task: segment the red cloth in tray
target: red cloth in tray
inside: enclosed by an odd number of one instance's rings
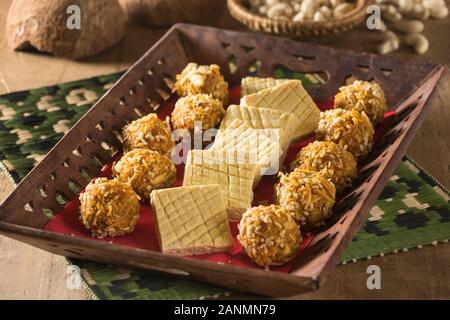
[[[44,230],[65,234],[77,237],[93,239],[97,241],[101,241],[148,250],[160,251],[158,240],[156,233],[151,206],[147,203],[141,203],[141,217],[133,233],[125,236],[113,238],[98,239],[91,237],[90,233],[83,225],[79,219],[79,200],[76,198],[66,205],[64,209],[57,213],[53,219],[46,224]],[[258,268],[251,260],[242,253],[242,249],[236,238],[238,231],[236,222],[231,222],[230,226],[234,239],[234,244],[231,252],[226,252],[193,256],[187,258],[205,260],[213,262],[251,268]],[[265,176],[261,181],[255,190],[254,205],[273,203],[274,185],[278,180],[276,176]],[[314,140],[313,136],[291,144],[285,162],[285,170],[299,150]],[[379,125],[376,131],[376,141],[381,136],[393,113],[392,112],[385,114],[385,119],[383,123]],[[171,115],[174,105],[174,101],[170,101],[162,110],[158,115],[162,120]],[[230,89],[230,100],[231,104],[238,104],[240,95],[240,87],[237,86]],[[304,234],[302,243],[297,253],[297,258],[311,242],[313,238],[313,234]],[[332,98],[327,101],[315,101],[321,110],[325,110],[331,108],[333,104]],[[181,186],[184,169],[184,164],[177,167],[177,179],[174,186]],[[289,272],[294,262],[292,262],[280,267],[272,268],[272,270],[282,272]],[[103,170],[101,176],[106,177],[111,177],[111,165],[107,165]]]

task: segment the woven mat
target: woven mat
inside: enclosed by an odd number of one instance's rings
[[[19,182],[29,171],[92,105],[108,90],[121,74],[113,74],[49,87],[8,94],[0,97],[0,181],[2,175],[14,183]],[[389,182],[370,214],[367,220],[343,256],[341,262],[355,261],[362,258],[390,253],[442,242],[447,242],[450,237],[450,194],[444,187],[409,158],[404,158]],[[232,292],[228,289],[184,280],[160,274],[122,269],[117,267],[70,259],[69,263],[79,266],[88,291],[93,298],[104,299],[196,299],[220,296]],[[305,85],[321,82],[318,76],[300,74],[279,68],[275,73],[275,77],[296,78],[302,80]]]

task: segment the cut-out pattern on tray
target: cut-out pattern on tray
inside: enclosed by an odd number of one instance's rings
[[[340,231],[338,227],[333,227],[337,220],[344,219],[348,212],[352,210],[362,193],[361,187],[367,182],[361,179],[360,183],[355,183],[353,188],[343,195],[342,199],[337,206],[336,212],[324,228],[320,228],[321,234],[317,239],[313,239],[313,245],[319,248],[314,248],[314,252],[326,254],[334,239]],[[45,230],[85,237],[89,237],[89,232],[85,230],[78,218],[78,200],[73,200],[69,207],[56,214],[57,218],[45,226]],[[142,216],[134,233],[117,239],[104,239],[104,241],[145,249],[159,251],[158,247],[148,236],[149,232],[155,233],[152,217]],[[196,258],[211,261],[221,261],[222,263],[255,268],[241,253],[240,245],[235,241],[235,247],[231,255],[224,253],[209,255],[204,255]],[[255,191],[254,205],[273,202],[274,184],[278,181],[274,175],[262,179]],[[312,83],[321,83],[320,75],[314,76],[294,72],[279,67],[277,75],[296,77],[305,80],[305,84]],[[284,167],[286,168],[301,148],[311,142],[313,138],[309,137],[303,140],[292,143],[287,155]],[[173,99],[163,105],[159,117],[163,119],[171,114],[175,100]],[[233,86],[230,91],[230,104],[239,103],[240,91],[239,86]],[[298,266],[301,265],[301,253],[310,241],[316,232],[304,235],[305,241],[298,254],[300,258],[292,262]],[[378,137],[383,136],[393,114],[387,113],[386,118],[377,130]],[[96,170],[100,170],[105,165],[111,166],[111,162],[101,162],[96,153],[92,155],[92,161]],[[328,109],[332,106],[332,100],[324,102],[317,102],[322,111]],[[182,185],[183,169],[183,164],[178,169],[178,177],[175,186]],[[140,214],[151,215],[151,209],[144,203]],[[275,269],[287,273],[290,269],[292,263]],[[379,167],[374,164],[370,169],[364,170],[371,174]],[[102,176],[110,176],[109,171],[102,171]],[[236,232],[236,225],[232,224],[231,229]],[[102,143],[101,147],[105,150],[106,143]],[[62,205],[67,202],[57,201]]]
[[[296,43],[283,39],[266,38],[256,34],[243,34],[180,24],[143,58],[138,66],[129,72],[124,79],[114,86],[86,116],[59,144],[39,166],[38,170],[33,171],[2,205],[2,220],[10,223],[35,227],[43,226],[49,219],[41,212],[46,207],[56,212],[61,209],[61,204],[51,196],[44,200],[33,192],[24,193],[23,190],[35,190],[43,186],[48,194],[55,194],[60,191],[67,193],[69,179],[75,179],[83,188],[87,182],[80,178],[84,175],[88,178],[98,175],[99,171],[92,163],[91,158],[96,152],[103,163],[110,162],[113,158],[99,146],[104,142],[121,149],[111,132],[117,130],[127,122],[137,118],[134,108],[147,107],[151,113],[149,99],[154,100],[161,113],[166,96],[160,92],[170,94],[170,90],[164,80],[164,74],[174,76],[190,61],[205,64],[218,63],[232,84],[237,84],[243,76],[248,75],[251,64],[258,59],[262,63],[256,74],[260,76],[273,76],[276,66],[281,64],[290,70],[300,70],[306,74],[322,70],[329,76],[328,81],[322,85],[307,87],[308,92],[317,100],[324,101],[334,94],[345,81],[346,75],[351,74],[360,79],[377,79],[385,89],[390,108],[400,111],[407,105],[417,102],[415,109],[403,119],[404,131],[380,155],[387,153],[382,159],[378,157],[365,165],[380,164],[370,182],[375,188],[364,188],[356,204],[346,215],[344,223],[324,229],[322,236],[342,230],[332,241],[326,252],[312,253],[304,252],[309,264],[300,264],[294,275],[314,279],[332,266],[326,263],[337,253],[343,244],[341,234],[349,235],[354,231],[353,224],[363,221],[356,216],[361,211],[367,211],[371,201],[375,201],[376,193],[381,191],[379,176],[390,173],[398,162],[408,139],[418,128],[411,123],[421,121],[425,105],[432,90],[442,73],[436,65],[420,62],[406,62],[390,57],[380,57],[364,54],[351,53],[303,43]],[[87,257],[101,261],[108,259],[114,260],[113,249],[104,249],[100,255],[98,250],[85,245]],[[256,289],[255,284],[262,279],[255,273],[249,273],[234,284],[238,288]],[[280,279],[275,275],[269,275],[263,279],[287,293],[299,287],[298,283],[283,281],[284,288],[279,287]],[[238,62],[236,72],[231,75],[227,67],[228,59],[233,54]],[[66,122],[55,122],[55,127],[59,137],[69,129]],[[148,267],[149,263],[135,257],[129,261],[135,266]],[[191,274],[204,279],[198,268],[185,266]],[[51,103],[44,100],[40,105],[43,109],[52,110]],[[25,212],[26,203],[32,203],[34,213]],[[60,164],[68,157],[70,168],[52,164]],[[44,241],[38,237],[32,241],[37,245],[44,246]],[[59,139],[54,137],[44,141],[44,147]],[[89,135],[96,138],[94,144],[82,138]],[[46,121],[41,116],[31,120],[38,124]],[[70,152],[79,148],[83,157],[78,157]],[[166,259],[160,259],[160,269],[168,266]],[[302,55],[316,58],[301,60],[293,55]],[[17,152],[18,146],[12,146],[5,152]],[[51,175],[55,177],[43,183],[41,178]],[[358,64],[370,67],[368,71],[359,69]],[[113,108],[116,115],[104,117]],[[248,52],[242,46],[255,47]],[[24,111],[21,120],[28,121]],[[75,101],[77,95],[73,94],[70,101]],[[392,70],[387,76],[382,70]],[[225,50],[221,43],[230,44]],[[139,85],[141,80],[146,86]]]

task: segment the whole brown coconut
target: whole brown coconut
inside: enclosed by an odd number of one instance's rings
[[[8,44],[11,48],[20,50],[33,48],[41,52],[49,53],[57,56],[75,59],[91,56],[99,53],[111,47],[121,40],[124,34],[125,22],[124,14],[118,1],[113,0],[13,0],[7,17],[6,36]],[[75,17],[79,12],[79,20]],[[80,22],[78,27],[76,21]]]
[[[217,0],[119,0],[124,10],[129,21],[142,24],[149,26],[169,26],[173,24],[181,22],[200,23],[205,23],[214,20],[225,9],[225,1]]]

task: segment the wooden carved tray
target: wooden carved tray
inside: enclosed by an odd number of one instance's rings
[[[345,51],[261,35],[235,32],[178,23],[139,60],[118,82],[73,128],[23,180],[0,207],[0,233],[56,254],[111,264],[162,272],[269,296],[289,296],[318,288],[325,275],[336,265],[340,256],[355,234],[401,159],[423,120],[436,84],[446,73],[445,67],[429,63]],[[386,133],[361,166],[359,177],[351,191],[335,205],[333,218],[317,234],[310,245],[295,263],[290,273],[270,272],[258,269],[250,269],[167,255],[158,252],[133,248],[44,231],[43,227],[50,219],[48,213],[61,211],[60,198],[71,199],[75,197],[71,184],[84,188],[88,182],[84,175],[97,176],[101,168],[95,162],[111,163],[115,152],[122,147],[116,136],[126,122],[139,118],[141,114],[156,112],[171,95],[171,85],[176,75],[191,61],[203,64],[219,63],[230,85],[237,84],[257,62],[257,76],[272,76],[275,68],[281,66],[297,72],[322,74],[327,80],[324,84],[306,87],[315,100],[325,100],[333,96],[349,77],[367,80],[376,79],[385,90],[389,106],[397,112]],[[237,64],[229,69],[229,61]]]

